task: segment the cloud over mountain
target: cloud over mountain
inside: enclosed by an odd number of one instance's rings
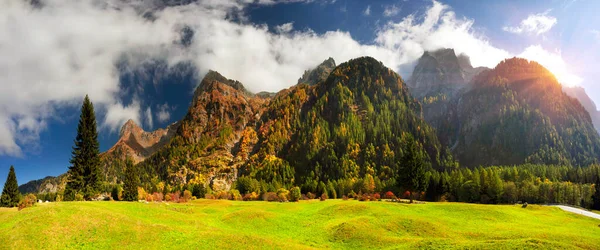
[[[474,66],[493,66],[502,59],[512,56],[508,51],[494,47],[483,35],[474,31],[474,20],[456,17],[450,6],[434,1],[423,14],[410,15],[397,22],[389,22],[377,28],[374,41],[363,43],[354,40],[350,33],[338,30],[317,33],[309,29],[295,30],[291,23],[269,28],[266,24],[251,24],[245,14],[250,5],[277,4],[277,1],[201,0],[185,5],[168,6],[159,1],[73,0],[45,0],[37,7],[20,0],[5,0],[0,11],[0,63],[0,154],[18,156],[23,154],[22,146],[35,143],[57,110],[65,107],[77,108],[85,94],[89,94],[98,111],[99,127],[114,132],[130,118],[140,125],[143,119],[150,124],[144,103],[135,100],[125,103],[119,93],[125,87],[119,80],[117,63],[126,58],[132,68],[151,60],[165,60],[170,67],[182,62],[191,62],[202,76],[211,68],[230,78],[242,81],[250,91],[275,91],[294,85],[305,70],[313,67],[329,56],[340,62],[361,56],[372,56],[391,68],[398,70],[410,70],[410,65],[426,50],[448,47],[469,55]],[[168,119],[168,109],[159,109],[158,120]]]

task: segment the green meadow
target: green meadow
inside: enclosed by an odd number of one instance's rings
[[[23,210],[0,208],[0,249],[133,249],[260,249],[363,248],[441,249],[454,248],[484,249],[531,248],[556,249],[600,249],[600,220],[593,219],[563,211],[558,208],[531,205],[526,208],[510,205],[484,205],[457,203],[404,204],[388,202],[361,202],[352,200],[302,201],[298,203],[277,203],[216,200],[197,200],[185,204],[109,202],[64,202],[41,204]]]

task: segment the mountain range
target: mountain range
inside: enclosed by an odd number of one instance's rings
[[[246,176],[277,186],[300,185],[305,190],[316,190],[321,183],[369,176],[382,183],[394,183],[401,164],[398,160],[403,154],[403,147],[410,138],[414,138],[427,166],[439,170],[486,165],[506,165],[531,163],[585,166],[597,162],[600,156],[600,137],[594,128],[600,116],[593,103],[583,90],[562,87],[550,72],[537,63],[517,58],[507,59],[492,69],[472,66],[467,55],[456,55],[452,48],[423,53],[408,81],[373,58],[362,57],[337,65],[331,57],[313,69],[306,71],[296,85],[276,93],[251,93],[239,82],[227,78],[212,70],[202,80],[195,92],[186,117],[164,129],[147,132],[130,120],[122,127],[119,142],[101,155],[105,180],[109,183],[122,183],[126,158],[130,156],[137,164],[142,182],[149,189],[162,183],[168,185],[205,184],[216,191],[230,189],[237,177]],[[64,176],[29,182],[19,188],[23,192],[54,192],[64,185]]]

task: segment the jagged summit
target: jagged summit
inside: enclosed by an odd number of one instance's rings
[[[134,132],[134,130],[138,130],[142,128],[138,126],[136,122],[131,119],[129,119],[121,128],[120,130],[119,137],[123,137],[125,134]]]
[[[450,98],[463,88],[467,87],[473,78],[475,76],[486,69],[482,67],[474,68],[471,64],[470,59],[467,55],[461,54],[457,56],[454,49],[441,49],[433,51],[425,51],[420,59],[418,60],[412,75],[408,83],[414,96],[420,99],[427,97],[439,97]]]
[[[320,82],[325,81],[331,72],[336,66],[335,60],[330,57],[313,69],[305,71],[302,77],[298,80],[298,84],[305,83],[310,85],[314,85]]]
[[[204,91],[213,89],[215,87],[215,83],[220,83],[228,86],[245,94],[250,95],[254,94],[246,89],[242,83],[236,80],[228,79],[216,71],[210,70],[205,76],[201,82],[200,87],[195,91],[202,90]]]

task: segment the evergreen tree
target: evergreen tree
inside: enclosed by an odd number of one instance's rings
[[[72,157],[70,163],[72,164],[69,168],[69,178],[65,190],[65,200],[74,200],[76,194],[81,194],[88,200],[94,197],[98,192],[101,177],[100,170],[99,145],[95,114],[93,105],[87,95],[86,96],[83,103],[75,141],[75,145],[72,150]]]
[[[18,189],[18,185],[15,172],[13,166],[11,166],[0,198],[0,206],[5,207],[16,207],[19,202],[21,197],[20,193]]]
[[[139,177],[137,172],[136,167],[131,159],[127,159],[126,163],[125,176],[123,195],[123,200],[128,201],[137,201],[138,199],[138,193],[137,189],[139,184]]]
[[[593,209],[598,210],[600,210],[600,175],[598,175],[596,179],[595,188],[595,192],[593,196]]]
[[[403,156],[402,155],[401,161],[402,167],[398,174],[398,180],[400,180],[399,184],[408,191],[410,192],[410,202],[413,203],[413,193],[424,191],[427,186],[427,179],[425,165],[424,153],[419,148],[417,143],[411,135],[409,135],[406,144]]]

